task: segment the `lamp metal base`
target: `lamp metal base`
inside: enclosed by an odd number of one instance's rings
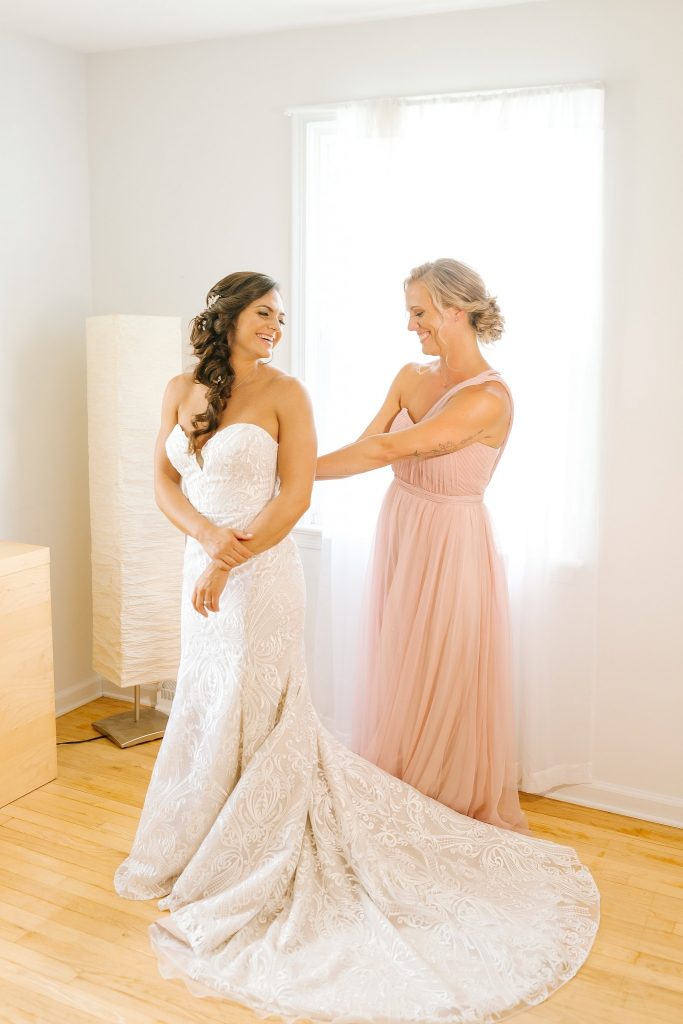
[[[152,707],[141,707],[141,708],[108,717],[92,723],[93,728],[110,739],[121,748],[127,748],[137,744],[159,739],[163,736],[168,719],[166,715]]]

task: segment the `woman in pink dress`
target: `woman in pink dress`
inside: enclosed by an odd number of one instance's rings
[[[505,828],[528,832],[516,785],[508,596],[503,565],[496,547],[483,494],[507,442],[513,418],[513,402],[508,387],[483,357],[478,343],[498,340],[504,323],[495,298],[489,296],[478,273],[451,258],[416,267],[405,282],[408,329],[417,333],[424,354],[437,357],[428,364],[408,364],[399,371],[377,416],[356,442],[318,459],[317,479],[344,477],[391,464],[395,475],[380,511],[368,579],[354,728],[354,748],[365,758],[460,813]]]

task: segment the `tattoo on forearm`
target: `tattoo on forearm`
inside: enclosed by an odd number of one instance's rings
[[[434,449],[427,449],[423,450],[417,449],[411,454],[415,457],[429,457],[442,455],[451,453],[465,447],[478,439],[486,430],[482,428],[468,437],[456,442],[446,441],[441,443]]]

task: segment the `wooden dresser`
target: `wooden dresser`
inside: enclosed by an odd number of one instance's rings
[[[0,541],[0,808],[57,777],[56,734],[52,642],[49,551],[47,547]]]

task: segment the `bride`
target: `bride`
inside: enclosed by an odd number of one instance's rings
[[[597,929],[599,897],[593,880],[572,849],[473,820],[445,807],[352,753],[322,727],[312,707],[307,687],[303,637],[305,597],[301,563],[290,531],[308,505],[315,468],[316,442],[310,403],[302,384],[264,362],[282,337],[285,315],[276,282],[261,273],[233,273],[217,283],[207,295],[207,308],[192,321],[191,339],[198,361],[192,373],[173,378],[165,393],[155,461],[156,497],[163,513],[186,535],[181,625],[182,654],[171,714],[155,765],[131,852],[114,875],[117,894],[128,899],[155,899],[167,914],[149,927],[162,976],[180,977],[194,994],[235,999],[262,1015],[337,1022],[494,1022],[539,1002],[574,975],[587,957]]]

